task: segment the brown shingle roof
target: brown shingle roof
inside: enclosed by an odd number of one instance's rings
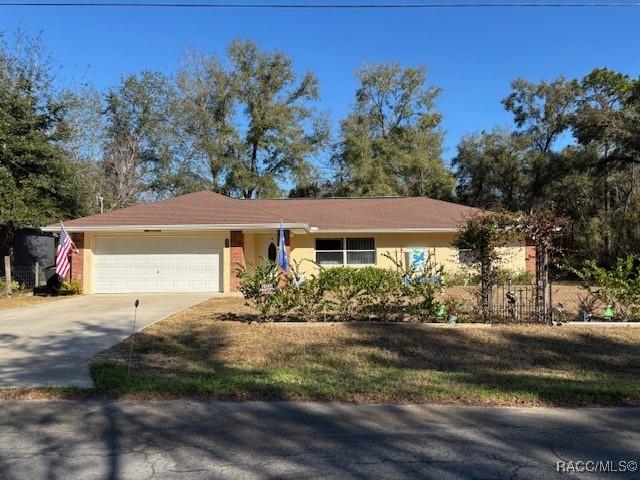
[[[65,226],[70,228],[112,226],[117,225],[127,226],[182,225],[213,225],[274,223],[282,221],[290,222],[290,219],[275,215],[250,205],[210,191],[201,191],[153,203],[138,205],[80,218],[65,222]]]
[[[140,226],[217,225],[259,225],[283,223],[290,226],[297,225],[320,229],[352,230],[363,229],[453,229],[459,226],[478,209],[423,197],[386,197],[307,199],[251,200],[236,200],[207,190],[149,204],[143,204],[64,222],[67,229],[81,231],[85,228]],[[58,229],[57,224],[46,229]]]
[[[479,210],[450,202],[423,197],[369,197],[363,198],[288,199],[266,200],[245,200],[241,202],[256,205],[266,210],[277,212],[303,221],[311,226],[321,229],[421,229],[427,228],[438,229],[450,229],[459,227],[466,219]]]

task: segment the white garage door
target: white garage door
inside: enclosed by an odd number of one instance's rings
[[[160,292],[220,292],[222,273],[221,263],[223,244],[223,239],[216,237],[135,237],[96,237],[94,244],[94,289],[95,293]]]

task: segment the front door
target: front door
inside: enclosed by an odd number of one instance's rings
[[[276,262],[277,258],[277,233],[272,234],[264,234],[260,235],[259,246],[259,250],[258,254],[260,262],[268,262],[266,261]]]

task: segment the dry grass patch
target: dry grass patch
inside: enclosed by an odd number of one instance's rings
[[[17,296],[5,297],[0,297],[0,310],[3,310],[42,304],[68,297],[43,296],[25,295],[15,295]]]
[[[517,405],[640,405],[640,375],[637,370],[640,358],[640,329],[571,328],[538,326],[434,329],[417,324],[253,324],[230,320],[236,318],[251,319],[255,315],[240,298],[210,300],[156,324],[136,335],[132,376],[127,378],[125,366],[130,344],[128,340],[104,352],[91,367],[98,390],[126,397],[159,397],[186,396],[198,398],[338,400],[360,402],[422,402]]]
[[[586,293],[579,282],[560,282],[552,284],[552,299],[554,305],[562,303],[568,314],[576,316],[579,311],[578,297]],[[480,287],[472,287],[454,286],[446,289],[444,297],[454,298],[465,303],[467,305],[472,307],[477,302],[473,292]],[[520,286],[514,285],[513,288],[517,290]]]

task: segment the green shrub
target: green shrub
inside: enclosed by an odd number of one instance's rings
[[[631,255],[625,258],[618,258],[611,270],[598,266],[595,261],[590,260],[586,261],[582,270],[571,269],[584,281],[584,286],[594,298],[606,304],[614,305],[619,317],[623,320],[640,320],[640,257]]]
[[[361,269],[346,267],[333,267],[335,268],[323,269],[320,273],[320,280],[327,294],[327,305],[331,313],[336,315],[341,320],[348,320],[353,318],[363,304],[365,304],[364,298],[366,294],[366,287],[361,274]]]
[[[515,271],[504,268],[497,268],[492,275],[492,284],[502,286],[511,284],[518,285],[530,285],[533,281],[533,275],[527,271]],[[459,271],[452,273],[445,273],[444,277],[448,286],[476,286],[480,284],[480,275],[475,271],[470,270],[466,271]]]
[[[407,307],[407,312],[421,322],[427,322],[436,320],[436,313],[441,303],[438,299],[441,289],[437,282],[430,277],[421,277],[407,278],[404,288],[406,297],[408,302]]]
[[[237,274],[241,281],[240,286],[240,291],[249,302],[253,303],[259,313],[261,318],[266,321],[272,321],[288,313],[294,305],[294,301],[291,297],[290,285],[288,279],[281,278],[278,265],[272,262],[266,262],[263,264],[248,266],[238,266],[238,272]]]
[[[304,277],[300,272],[300,262],[293,262],[289,290],[294,302],[293,310],[293,314],[301,320],[310,322],[317,321],[320,315],[326,311],[327,302],[325,298],[326,288],[325,282],[321,278],[323,269],[320,270],[320,276],[312,275],[308,278]]]
[[[495,284],[503,286],[504,285],[514,284],[515,285],[527,285],[532,283],[533,277],[531,273],[527,271],[515,271],[508,269],[504,268],[500,268],[496,270],[494,280]]]
[[[365,301],[364,310],[382,320],[388,320],[391,315],[399,310],[403,303],[404,293],[403,277],[398,270],[394,270],[370,267],[360,269],[358,276],[365,293],[362,299]]]
[[[0,277],[0,297],[8,295],[7,294],[7,284],[6,277]],[[21,290],[21,286],[17,281],[13,280],[12,279],[11,284],[12,292],[16,292]]]
[[[478,273],[472,270],[462,270],[450,273],[444,272],[443,277],[445,281],[447,286],[473,286],[478,285],[480,281],[480,277]]]
[[[441,269],[429,269],[425,272],[406,272],[398,262],[396,270],[373,267],[355,268],[351,267],[319,268],[318,273],[305,278],[300,274],[299,263],[294,263],[288,276],[282,275],[277,265],[272,262],[239,268],[240,290],[246,299],[256,307],[262,320],[273,321],[291,316],[304,321],[316,321],[321,316],[329,317],[344,321],[366,318],[375,318],[379,320],[388,320],[394,316],[403,319],[408,317],[421,321],[432,321],[440,304],[437,298],[441,290],[439,283]]]
[[[398,260],[391,257],[387,256],[395,264],[395,270],[402,275],[403,296],[406,300],[406,309],[407,313],[419,321],[423,322],[434,321],[436,318],[436,313],[440,305],[438,297],[442,290],[443,267],[437,266],[429,262],[423,271],[412,268],[405,270],[402,263]]]
[[[64,296],[78,295],[82,293],[82,283],[77,280],[65,280],[62,284],[58,292],[59,295]]]

